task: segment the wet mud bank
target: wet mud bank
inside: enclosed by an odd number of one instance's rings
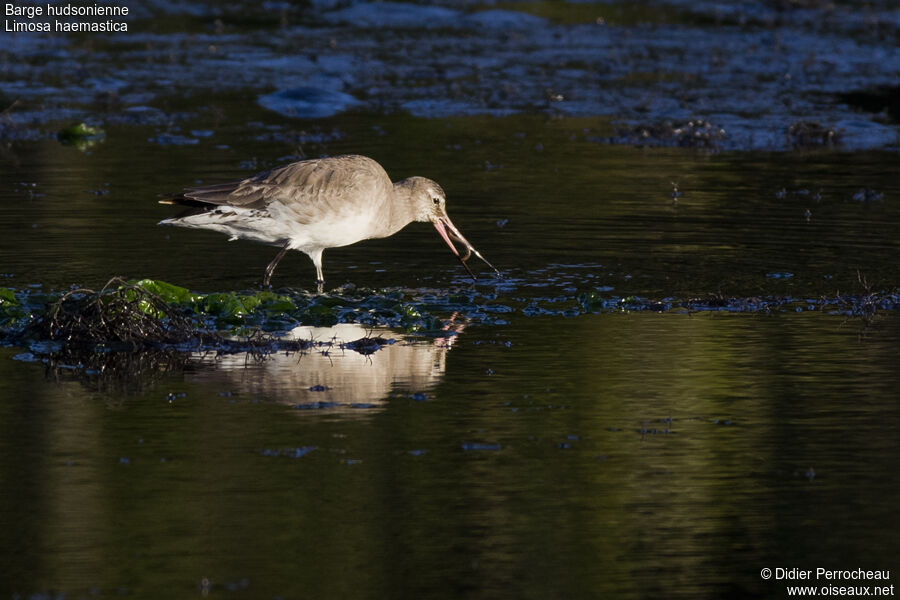
[[[131,12],[127,34],[81,36],[23,33],[5,35],[0,76],[0,137],[7,142],[52,136],[71,123],[161,125],[179,135],[161,143],[191,143],[192,116],[209,108],[191,99],[201,95],[239,92],[268,111],[289,119],[320,119],[348,111],[369,114],[407,113],[427,119],[478,115],[543,114],[555,117],[602,117],[611,123],[610,134],[595,137],[599,143],[684,146],[730,150],[788,150],[794,148],[837,147],[850,150],[898,147],[899,15],[889,3],[746,2],[728,3],[662,1],[638,3],[510,3],[498,8],[486,3],[314,2],[301,7],[287,4],[144,3]]]

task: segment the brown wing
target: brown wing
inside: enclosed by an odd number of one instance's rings
[[[187,188],[184,193],[168,199],[165,203],[188,205],[197,208],[225,205],[251,209],[267,209],[272,202],[278,202],[288,206],[299,217],[308,212],[313,212],[324,203],[329,204],[355,191],[372,193],[391,189],[392,185],[386,172],[376,161],[362,156],[350,155],[300,161],[239,181]],[[346,203],[343,208],[351,209]]]

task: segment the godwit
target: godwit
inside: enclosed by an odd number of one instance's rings
[[[350,155],[300,161],[240,181],[189,188],[182,194],[159,202],[186,205],[191,207],[179,216],[163,220],[160,224],[219,231],[229,236],[231,241],[243,239],[279,246],[280,250],[265,270],[262,285],[268,287],[274,270],[288,250],[301,250],[314,262],[319,290],[324,282],[322,255],[324,249],[349,245],[365,239],[389,237],[413,221],[431,222],[472,278],[477,279],[465,262],[474,254],[500,275],[498,271],[471,245],[453,224],[447,214],[445,193],[436,182],[422,177],[412,177],[393,183],[379,163],[365,156]],[[454,240],[464,246],[464,255],[454,246]]]

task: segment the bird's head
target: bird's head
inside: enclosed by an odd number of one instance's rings
[[[442,218],[447,219],[446,206],[446,194],[439,184],[429,179],[422,177],[411,177],[393,185],[405,190],[411,205],[412,217],[418,222],[433,222]]]
[[[443,239],[460,261],[473,280],[477,279],[466,263],[473,253],[496,272],[498,276],[502,276],[499,271],[492,265],[473,247],[453,224],[446,212],[446,196],[444,191],[435,181],[422,177],[412,177],[400,183],[409,190],[409,196],[412,202],[415,220],[423,222],[431,222]],[[462,245],[465,251],[461,253],[454,244],[454,240]]]

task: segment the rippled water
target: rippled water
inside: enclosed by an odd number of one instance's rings
[[[144,141],[154,133],[150,128],[109,129],[109,140],[84,154],[49,141],[18,150],[5,173],[1,248],[11,285],[102,285],[112,273],[158,278],[202,290],[250,288],[258,284],[263,268],[275,254],[271,248],[247,243],[228,243],[218,234],[153,227],[154,222],[173,214],[171,208],[154,203],[155,196],[201,181],[212,182],[247,175],[293,160],[298,150],[310,155],[356,152],[376,157],[396,180],[417,173],[438,180],[448,193],[448,211],[460,230],[506,275],[533,288],[569,280],[586,289],[612,287],[618,295],[679,296],[720,292],[743,295],[799,289],[806,293],[831,293],[857,286],[857,270],[873,285],[890,287],[897,279],[900,238],[893,153],[710,153],[600,145],[589,140],[599,121],[526,117],[429,120],[406,117],[345,118],[333,121],[342,138],[320,143],[294,143],[303,127],[270,116],[252,127],[225,128],[194,146],[162,146]],[[329,286],[350,281],[360,286],[413,287],[465,282],[464,274],[428,226],[414,224],[392,238],[326,251],[324,264]],[[274,285],[305,287],[315,277],[309,260],[301,254],[291,255],[278,267]],[[870,201],[854,200],[854,196],[867,189],[880,196]]]
[[[239,178],[304,157],[360,152],[381,162],[394,179],[421,174],[442,184],[455,225],[506,277],[500,282],[485,269],[475,287],[430,226],[415,223],[393,237],[325,251],[328,291],[366,290],[385,302],[366,304],[367,317],[329,327],[293,323],[289,336],[314,342],[306,351],[263,355],[171,350],[53,357],[44,340],[0,348],[0,598],[733,598],[786,597],[785,582],[760,579],[761,568],[900,569],[898,401],[900,190],[894,150],[847,151],[848,146],[762,151],[793,146],[772,123],[756,131],[753,113],[731,113],[742,134],[710,149],[621,146],[620,125],[571,94],[585,78],[625,94],[625,121],[667,113],[665,87],[695,68],[670,43],[710,29],[709,3],[666,2],[660,28],[640,26],[649,6],[613,5],[608,39],[590,15],[605,5],[526,3],[516,18],[508,37],[471,34],[514,17],[507,13],[419,7],[448,21],[429,33],[400,26],[405,56],[437,56],[421,73],[380,49],[378,70],[361,61],[380,34],[359,26],[383,14],[369,5],[317,5],[289,28],[265,21],[254,35],[241,35],[227,13],[208,31],[203,16],[178,26],[195,34],[143,33],[129,44],[59,46],[19,37],[10,51],[59,87],[42,91],[37,79],[24,85],[25,114],[52,130],[111,85],[122,105],[99,117],[106,137],[72,147],[30,130],[0,147],[0,282],[20,295],[102,285],[114,276],[165,281],[200,293],[253,291],[276,250],[210,233],[155,226],[173,212],[156,197],[191,185]],[[807,23],[808,11],[752,10],[753,2],[722,11],[712,36],[723,53],[703,92],[742,73],[726,67],[748,48],[796,59],[799,33],[840,37],[842,46],[811,56],[795,89],[772,75],[781,64],[764,61],[748,84],[796,102],[813,88],[827,90],[826,116],[847,120],[852,106],[834,105],[832,79],[819,72],[844,48],[849,68],[872,53],[891,26],[889,10],[866,22],[843,4]],[[330,119],[295,120],[259,106],[259,96],[288,89],[279,53],[292,42],[322,38],[335,41],[296,70],[342,72],[360,106]],[[314,270],[306,255],[291,253],[274,274],[275,291],[295,299],[312,286]],[[439,329],[377,327],[379,311],[421,310],[438,319]],[[193,67],[198,82],[238,63],[235,80],[179,84],[186,95],[166,91],[197,47],[208,53]],[[874,85],[891,76],[896,45],[885,44],[881,63],[853,74]],[[73,83],[68,61],[88,56],[98,78]],[[8,63],[0,91],[14,89],[24,66]],[[761,116],[781,123],[806,110],[797,104]],[[524,48],[553,47],[547,39],[569,43],[516,64]],[[543,78],[556,69],[568,89],[546,91]],[[581,63],[555,60],[590,40]],[[476,60],[439,51],[463,40]],[[621,44],[619,61],[603,71],[609,44]],[[861,117],[845,129],[850,137],[875,126]],[[375,352],[347,344],[366,337],[382,340]],[[508,90],[496,83],[521,71],[522,80]],[[865,310],[845,310],[844,297],[860,298]],[[787,41],[767,47],[770,25]],[[897,130],[886,111],[877,131]],[[654,61],[666,68],[658,74],[636,68]],[[39,66],[53,48],[59,62]]]
[[[877,331],[862,339],[858,325],[816,315],[783,316],[617,314],[572,319],[524,319],[504,328],[473,328],[458,335],[451,344],[401,338],[368,358],[349,351],[282,356],[261,362],[193,356],[183,370],[146,379],[136,390],[73,380],[73,376],[10,360],[14,350],[2,350],[2,521],[8,590],[66,590],[69,595],[191,596],[208,580],[212,592],[237,597],[647,597],[778,596],[757,574],[762,565],[799,564],[889,568],[897,551],[895,499],[899,491],[895,352],[900,336],[895,317],[881,321]],[[359,331],[314,332],[314,336],[355,337]]]

